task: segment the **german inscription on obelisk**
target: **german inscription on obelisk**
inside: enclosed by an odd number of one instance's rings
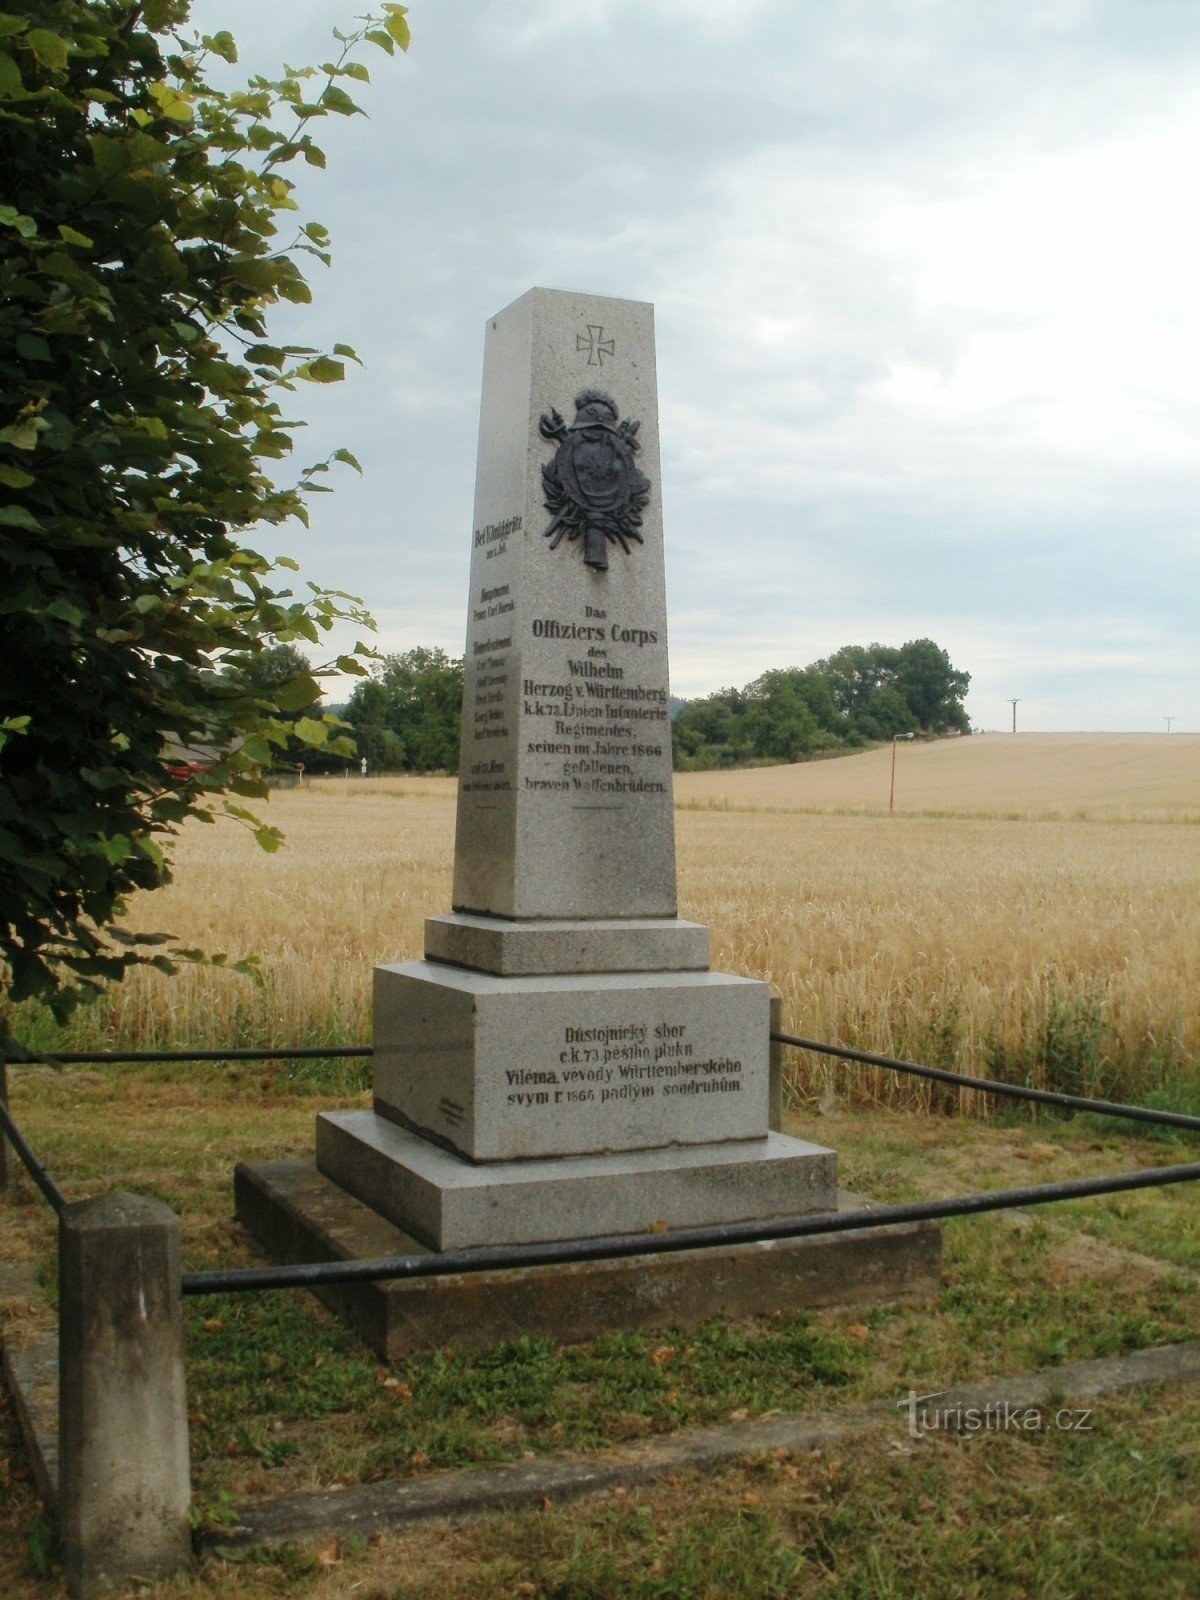
[[[512,918],[671,917],[676,911],[665,597],[653,313],[648,304],[539,289],[527,294],[489,322],[486,339],[472,555],[454,895],[455,909]]]

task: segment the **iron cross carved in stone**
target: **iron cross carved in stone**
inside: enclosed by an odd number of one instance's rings
[[[588,365],[603,366],[605,356],[615,356],[615,338],[603,339],[604,329],[602,325],[587,325],[587,336],[576,334],[576,351],[588,351]]]
[[[575,397],[576,416],[569,428],[555,408],[541,415],[539,429],[543,438],[559,442],[554,459],[542,467],[545,505],[553,517],[543,534],[551,540],[550,549],[556,550],[565,537],[572,542],[583,539],[583,562],[597,572],[608,570],[608,544],[619,544],[626,554],[631,554],[631,540],[642,545],[641,522],[650,491],[649,481],[636,465],[638,420],[618,421],[618,408],[610,396],[589,388]]]

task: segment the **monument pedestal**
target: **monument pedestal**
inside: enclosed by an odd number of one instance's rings
[[[769,991],[766,983],[709,971],[555,974],[506,977],[424,960],[375,969],[374,1105],[377,1112],[476,1163],[647,1149],[766,1137],[768,1121],[769,1071]]]
[[[773,1218],[834,1209],[836,1202],[836,1158],[833,1152],[777,1133],[754,1139],[628,1153],[473,1164],[370,1111],[324,1114],[318,1120],[316,1162],[319,1171],[424,1245],[436,1251],[636,1233]]]
[[[769,991],[765,983],[703,970],[594,970],[601,957],[618,949],[646,961],[683,951],[698,961],[708,950],[707,929],[668,921],[555,924],[555,931],[477,917],[429,921],[426,949],[451,935],[462,954],[483,952],[495,966],[521,966],[521,975],[499,975],[433,960],[381,967],[375,973],[374,1111],[320,1115],[315,1159],[322,1173],[428,1247],[438,1250],[568,1239],[769,1218],[830,1209],[837,1203],[835,1154],[769,1130]],[[536,970],[563,961],[564,948],[592,960],[592,970],[570,973]]]
[[[764,982],[710,971],[708,929],[677,919],[666,610],[652,307],[636,303],[535,289],[488,322],[474,512],[452,913],[427,922],[425,960],[376,968],[374,1110],[319,1117],[316,1167],[238,1171],[238,1216],[282,1258],[405,1253],[607,1236],[830,1212],[838,1206],[834,1153],[769,1130],[769,989]],[[499,1339],[554,1328],[561,1339],[724,1311],[743,1314],[857,1296],[840,1269],[852,1261],[890,1293],[929,1288],[930,1230],[885,1230],[877,1238],[727,1248],[677,1256],[357,1290],[341,1303],[359,1308],[375,1348],[393,1355],[406,1327],[412,1343]],[[803,1263],[839,1264],[808,1287]],[[908,1243],[890,1272],[885,1259],[901,1234]]]

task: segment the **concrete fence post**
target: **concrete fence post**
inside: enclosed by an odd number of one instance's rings
[[[769,1129],[777,1131],[782,1130],[784,1101],[783,1092],[783,1072],[784,1046],[771,1039],[769,1050]],[[773,990],[770,997],[770,1016],[769,1027],[772,1034],[782,1031],[783,1014],[782,1010],[783,1002],[781,995]]]
[[[89,1600],[136,1577],[150,1578],[177,1571],[191,1556],[188,1523],[190,1489],[180,1287],[179,1218],[162,1202],[121,1192],[67,1206],[60,1216],[60,1356],[59,1375],[60,1455],[59,1530],[68,1589],[74,1600]]]

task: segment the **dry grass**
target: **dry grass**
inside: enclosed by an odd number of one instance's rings
[[[712,925],[715,966],[770,979],[784,993],[786,1025],[809,1036],[1078,1090],[1188,1102],[1195,1090],[1200,1010],[1196,953],[1200,946],[1200,830],[1196,828],[1200,740],[1189,736],[998,736],[900,748],[896,816],[886,816],[887,750],[804,766],[681,776],[677,783],[680,912]],[[453,780],[333,780],[275,794],[269,809],[289,840],[279,856],[263,856],[247,833],[233,826],[187,829],[176,845],[176,884],[135,907],[136,920],[212,950],[262,955],[266,979],[262,991],[235,975],[196,968],[168,981],[151,972],[130,981],[88,1017],[75,1042],[119,1045],[361,1042],[369,1036],[369,979],[374,963],[419,956],[424,918],[449,906],[454,817]],[[870,1074],[812,1063],[798,1070],[797,1092],[818,1095],[833,1082],[873,1096],[884,1089]],[[929,1105],[928,1090],[900,1085],[889,1091],[910,1106]]]

